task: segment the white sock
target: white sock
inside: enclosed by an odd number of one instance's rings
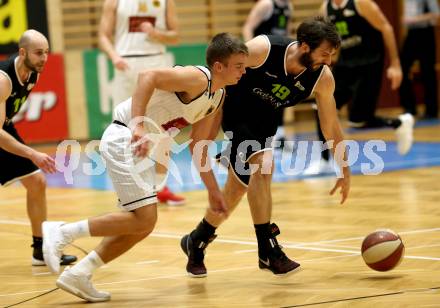
[[[91,251],[87,256],[80,260],[77,264],[72,267],[71,266],[70,272],[75,275],[92,275],[95,270],[104,265],[104,263],[97,253],[95,251]]]
[[[90,234],[88,220],[80,220],[82,221],[77,221],[79,222],[65,224],[61,226],[61,231],[66,235],[70,237],[74,240],[83,237],[90,236]]]

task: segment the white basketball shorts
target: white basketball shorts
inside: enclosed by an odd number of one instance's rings
[[[153,161],[147,157],[143,158],[135,157],[132,153],[132,146],[131,142],[132,134],[128,127],[121,125],[112,123],[106,129],[102,137],[99,149],[106,163],[106,168],[118,197],[118,206],[125,211],[131,211],[144,206],[157,203],[155,180],[155,165]]]

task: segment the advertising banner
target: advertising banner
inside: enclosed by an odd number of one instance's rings
[[[83,55],[84,61],[84,66],[86,97],[88,114],[89,134],[89,138],[94,139],[100,139],[103,132],[112,119],[112,112],[114,105],[111,93],[111,88],[118,85],[112,85],[114,73],[112,64],[103,53],[98,50],[86,50]],[[185,45],[173,47],[168,49],[174,56],[176,65],[199,65],[204,63],[206,44],[194,44],[192,45]]]
[[[34,29],[44,34],[49,40],[48,31],[46,5],[46,0],[0,0],[0,54],[10,54],[15,53],[18,49],[18,41],[23,32],[28,29]]]
[[[107,59],[106,55],[96,50],[88,50],[84,52],[84,65],[86,101],[88,113],[89,135],[89,139],[100,139],[107,125],[111,122],[112,118],[113,102],[111,94],[111,90],[113,75],[113,68],[111,62]]]

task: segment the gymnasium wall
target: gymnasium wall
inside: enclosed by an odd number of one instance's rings
[[[33,93],[32,108],[28,107],[20,117],[23,124],[18,123],[26,140],[33,142],[57,141],[65,138],[80,139],[99,138],[103,129],[111,119],[111,111],[113,104],[108,90],[113,76],[113,68],[106,58],[97,48],[97,35],[103,0],[15,0],[6,2],[0,1],[0,42],[0,54],[7,54],[14,51],[20,34],[27,28],[34,28],[46,34],[50,38],[51,54],[47,68]],[[215,33],[226,31],[240,35],[242,26],[255,0],[175,0],[180,24],[182,43],[169,49],[174,55],[176,64],[203,64],[205,45]],[[318,0],[292,0],[294,7],[294,28],[307,17],[315,15],[322,1]],[[383,9],[398,30],[401,4],[401,0],[376,0]],[[380,106],[398,106],[398,98],[395,93],[391,93],[384,88],[381,98]]]
[[[56,34],[52,36],[52,45],[64,52],[66,65],[66,77],[69,118],[74,120],[69,121],[70,137],[79,139],[99,138],[104,128],[110,121],[113,104],[108,89],[112,86],[113,68],[106,60],[105,56],[97,49],[97,35],[103,0],[51,0],[51,5],[48,13],[51,27]],[[175,0],[178,14],[181,37],[181,45],[168,48],[174,55],[176,64],[204,64],[204,53],[206,44],[215,33],[227,31],[240,36],[242,26],[251,8],[254,4],[254,0]],[[315,14],[322,0],[294,0],[296,13],[293,23],[297,24],[305,18]]]

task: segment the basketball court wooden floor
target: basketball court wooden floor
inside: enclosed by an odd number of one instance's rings
[[[279,277],[258,269],[255,237],[246,199],[218,231],[219,237],[209,248],[205,258],[209,277],[196,279],[187,276],[185,269],[186,259],[179,246],[181,236],[190,231],[201,219],[207,202],[206,191],[186,192],[187,205],[180,207],[159,207],[159,219],[154,233],[126,254],[97,271],[93,280],[97,288],[112,292],[112,301],[94,305],[94,307],[365,307],[440,307],[440,205],[439,165],[386,172],[376,176],[355,175],[352,179],[352,190],[348,202],[341,206],[337,197],[329,197],[328,193],[335,180],[329,176],[290,182],[273,184],[273,220],[281,229],[279,240],[288,256],[301,263],[302,270],[289,276]],[[24,190],[18,186],[0,189],[0,307],[82,307],[86,302],[55,288],[56,276],[49,273],[47,267],[30,267],[30,228],[26,217]],[[75,188],[48,188],[49,219],[74,221],[114,210],[115,197],[113,192]],[[400,234],[406,247],[405,258],[395,270],[382,273],[371,270],[364,263],[360,255],[360,247],[363,237],[378,228],[390,228]],[[416,140],[433,144],[432,158],[440,158],[439,124],[416,129]],[[82,257],[98,243],[98,238],[80,239],[66,251]],[[379,138],[391,138],[388,132],[379,132]],[[358,136],[354,139],[372,137],[367,135]]]

